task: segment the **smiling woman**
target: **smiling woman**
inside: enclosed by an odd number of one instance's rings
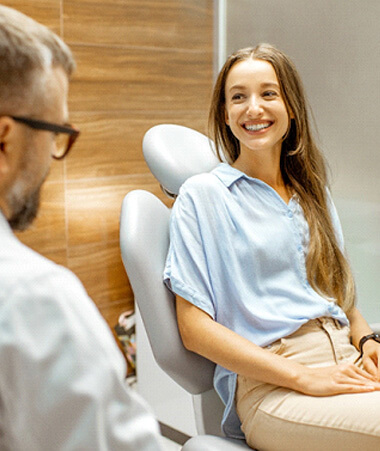
[[[217,363],[213,384],[226,405],[222,426],[226,435],[241,439],[243,431],[248,444],[256,449],[293,449],[334,450],[337,442],[346,450],[364,449],[374,451],[380,448],[380,346],[366,322],[355,306],[355,289],[352,275],[345,253],[341,225],[329,191],[323,154],[315,143],[310,129],[306,101],[301,81],[290,59],[282,52],[268,43],[243,49],[228,57],[216,81],[210,113],[211,130],[222,163],[209,173],[189,178],[182,186],[173,208],[170,232],[170,246],[163,279],[176,296],[176,309],[180,333],[185,347]]]
[[[243,49],[230,56],[223,67],[216,82],[210,110],[210,130],[217,146],[217,151],[224,154],[231,164],[264,181],[275,190],[287,202],[293,194],[297,194],[306,219],[310,227],[310,250],[307,257],[306,266],[310,284],[319,292],[339,300],[348,308],[353,305],[355,294],[353,278],[347,261],[340,251],[330,216],[323,213],[328,210],[328,199],[326,191],[327,181],[326,167],[323,154],[316,145],[311,132],[306,100],[302,82],[292,61],[282,52],[266,43],[253,48]],[[244,128],[244,121],[253,113],[262,118],[265,113],[273,124],[268,128],[253,134]],[[240,104],[231,103],[229,90],[234,86],[243,87],[247,90],[246,95],[256,109],[252,111],[252,104],[244,102],[240,110]],[[341,277],[331,278],[331,273],[325,266],[327,261],[336,261]],[[266,100],[263,94],[269,92],[264,89],[264,84],[277,85],[276,95],[273,100]],[[234,114],[234,121],[228,126],[230,111]],[[257,146],[247,152],[247,144]],[[247,104],[248,110],[243,110]]]

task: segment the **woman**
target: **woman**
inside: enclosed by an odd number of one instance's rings
[[[338,217],[327,187],[325,162],[311,135],[305,97],[297,71],[287,56],[270,45],[263,44],[253,48],[243,49],[230,57],[222,68],[215,86],[210,115],[212,134],[222,163],[210,173],[198,175],[185,182],[173,209],[171,224],[171,241],[164,277],[166,284],[175,292],[179,328],[185,347],[217,363],[214,384],[226,405],[222,426],[228,436],[241,438],[243,431],[248,444],[260,450],[380,449],[380,346],[379,341],[355,306],[355,289],[352,275],[344,253],[342,233]]]

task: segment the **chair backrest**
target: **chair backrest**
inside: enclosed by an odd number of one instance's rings
[[[185,180],[191,176],[197,174],[211,171],[219,162],[215,152],[213,142],[207,137],[201,133],[187,127],[171,124],[160,124],[148,130],[143,139],[143,154],[148,166],[161,185],[168,192],[174,194],[178,194],[179,189]]]
[[[173,295],[163,284],[162,277],[169,244],[169,222],[170,210],[155,196],[147,191],[135,190],[127,194],[123,201],[120,222],[120,242],[122,259],[133,290],[156,362],[164,371],[186,390],[193,394],[199,394],[212,388],[212,382],[214,366],[211,362],[195,354],[188,351],[183,347],[176,322],[175,303]]]
[[[169,224],[170,210],[154,195],[146,191],[136,190],[127,194],[122,205],[120,225],[120,243],[123,262],[135,296],[154,356],[159,366],[180,385],[191,394],[201,394],[211,389],[215,364],[185,349],[179,334],[176,318],[174,296],[163,284],[162,277],[169,244]],[[200,133],[182,126],[165,124],[154,127],[147,132],[143,141],[143,151],[148,165],[160,183],[167,191],[177,194],[180,186],[188,177],[197,173],[209,171],[219,163],[211,148],[209,139]]]

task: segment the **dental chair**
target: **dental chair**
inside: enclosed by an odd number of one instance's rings
[[[219,425],[222,417],[224,406],[213,388],[213,376],[215,365],[206,359],[185,349],[182,343],[177,326],[174,295],[163,285],[162,276],[169,244],[169,224],[170,210],[155,195],[143,190],[134,190],[127,194],[122,203],[120,223],[120,242],[122,258],[149,341],[155,361],[171,378],[190,394],[194,395],[194,406],[198,435],[189,439],[181,450],[186,451],[229,451],[250,449],[244,441],[222,437]],[[183,126],[162,123],[148,130],[143,139],[143,153],[150,170],[157,179],[165,193],[174,198],[182,184],[190,176],[212,170],[219,162],[211,147],[212,143],[205,135]]]

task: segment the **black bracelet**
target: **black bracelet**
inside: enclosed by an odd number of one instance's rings
[[[358,359],[356,360],[359,360],[363,355],[363,347],[366,342],[371,339],[379,343],[380,343],[380,335],[376,333],[373,333],[362,337],[359,342],[359,347],[360,355]]]

